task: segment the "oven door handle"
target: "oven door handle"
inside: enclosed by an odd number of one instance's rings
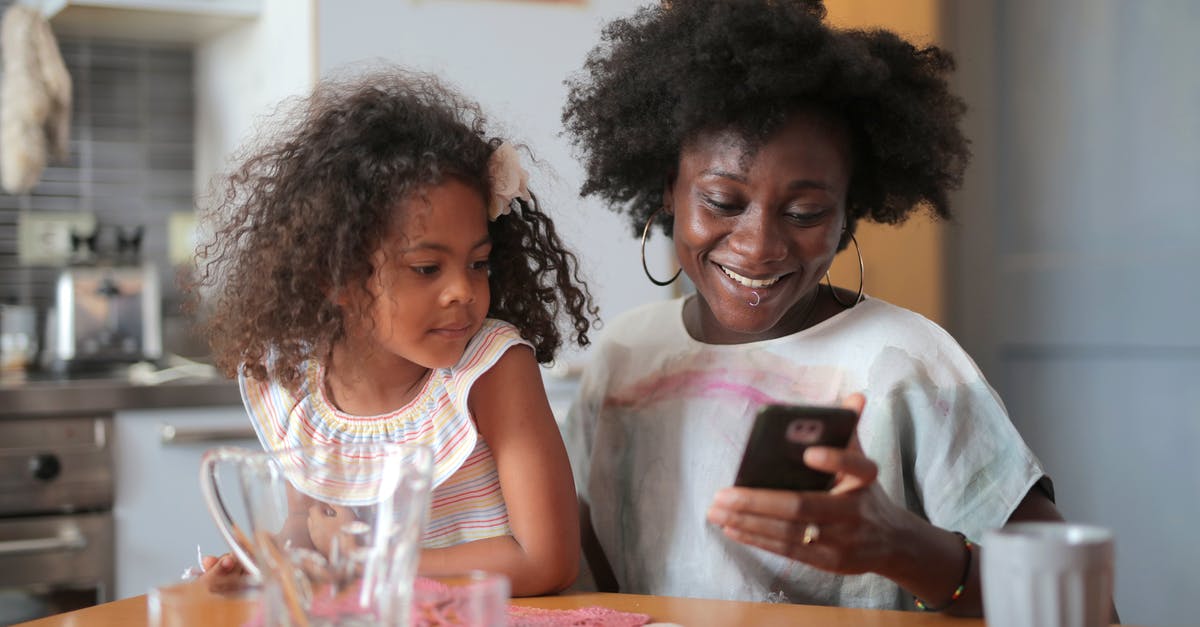
[[[59,535],[51,537],[4,541],[0,541],[0,557],[27,554],[47,553],[65,551],[77,551],[86,548],[88,544],[86,537],[76,528],[68,528],[60,531]]]
[[[160,437],[162,444],[171,446],[201,443],[215,443],[239,441],[258,438],[255,432],[251,427],[201,428],[183,428],[168,424],[162,424],[160,428]]]

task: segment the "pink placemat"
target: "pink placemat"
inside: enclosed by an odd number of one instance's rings
[[[509,604],[507,609],[508,627],[640,627],[650,622],[650,617],[645,614],[623,612],[597,606],[565,610],[537,608]],[[455,618],[459,613],[455,608],[462,602],[452,596],[459,591],[439,582],[424,578],[417,578],[414,584],[415,600],[413,627],[455,627],[465,624]],[[310,615],[333,620],[360,612],[354,605],[355,595],[339,595],[338,599],[318,599],[309,610]],[[444,595],[436,603],[436,607],[420,608],[419,595],[434,592]],[[261,627],[265,623],[261,605],[252,617],[243,627]]]
[[[556,610],[510,605],[508,612],[509,627],[639,627],[648,623],[650,619],[649,615],[623,612],[601,607],[591,607],[569,610]]]
[[[508,627],[640,627],[650,621],[649,615],[622,612],[601,607],[592,607],[564,610],[536,608],[509,604],[507,611]],[[440,627],[462,624],[452,618],[459,614],[456,607],[467,604],[465,599],[456,599],[457,594],[466,591],[448,586],[440,582],[419,576],[414,583],[414,616],[413,627]],[[436,607],[420,607],[422,594],[437,597]]]

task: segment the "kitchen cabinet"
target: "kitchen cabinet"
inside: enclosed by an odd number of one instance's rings
[[[113,512],[115,525],[116,599],[145,593],[152,587],[178,579],[185,569],[196,564],[197,544],[207,554],[220,554],[228,550],[205,506],[199,485],[199,461],[206,450],[219,446],[239,446],[255,449],[260,448],[241,405],[228,407],[125,410],[116,412],[114,422],[115,503]]]
[[[197,43],[238,25],[250,23],[260,14],[261,0],[41,0],[38,4],[42,12],[51,22],[54,31],[58,36],[91,37],[141,41]]]

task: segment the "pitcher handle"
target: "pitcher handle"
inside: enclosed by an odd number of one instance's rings
[[[207,508],[219,531],[235,555],[252,578],[262,580],[262,572],[251,556],[252,541],[238,526],[233,520],[219,494],[216,482],[216,469],[218,464],[227,463],[244,463],[251,452],[231,447],[222,447],[206,451],[203,455],[200,468],[200,485]]]

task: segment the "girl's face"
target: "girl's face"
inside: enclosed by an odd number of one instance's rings
[[[314,500],[309,507],[307,522],[310,539],[313,547],[325,557],[329,558],[335,537],[347,524],[356,520],[353,510],[347,507],[336,506]]]
[[[488,233],[486,209],[481,193],[455,179],[447,179],[444,183],[418,192],[402,202],[396,210],[396,220],[372,258],[373,274],[367,282],[367,290],[373,299],[358,298],[369,320],[365,325],[348,322],[348,335],[367,334],[383,355],[398,358],[425,368],[451,367],[458,362],[471,338],[481,327],[490,305],[488,261],[492,246]],[[351,306],[350,311],[363,311],[358,307]]]
[[[677,176],[667,187],[665,207],[674,214],[674,245],[682,268],[696,285],[699,297],[684,312],[689,331],[700,340],[719,344],[742,343],[784,336],[803,328],[815,287],[832,263],[845,222],[845,205],[851,165],[848,136],[842,127],[819,115],[802,113],[796,115],[754,152],[748,152],[746,140],[733,131],[704,134],[683,147]],[[756,291],[758,306],[750,306]]]

